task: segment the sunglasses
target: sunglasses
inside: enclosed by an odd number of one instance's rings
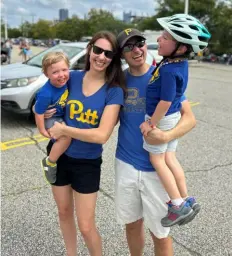
[[[95,45],[91,46],[93,47],[93,50],[94,54],[99,55],[103,52],[104,52],[105,57],[109,59],[114,59],[112,58],[116,55],[115,54],[114,52],[109,50],[105,50]]]
[[[145,41],[138,41],[138,42],[131,44],[133,43],[129,43],[123,47],[123,52],[128,52],[133,51],[134,47],[142,48],[145,44]]]

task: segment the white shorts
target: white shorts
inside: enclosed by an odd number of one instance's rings
[[[127,224],[132,223],[140,219],[144,218],[145,224],[154,235],[159,239],[167,237],[169,233],[170,229],[161,225],[161,219],[166,216],[168,209],[166,202],[170,200],[156,172],[146,172],[140,171],[136,169],[131,165],[124,162],[118,159],[115,159],[115,191],[116,213],[118,223],[123,225]]]
[[[161,154],[167,152],[175,152],[178,144],[178,140],[176,139],[173,140],[167,143],[158,145],[152,145],[148,144],[144,139],[143,148],[150,153],[155,154]],[[175,127],[179,121],[181,117],[180,111],[175,113],[171,114],[162,118],[157,126],[157,128],[158,128],[164,131],[169,130]],[[145,121],[149,120],[150,118],[150,116],[146,115],[145,116]]]

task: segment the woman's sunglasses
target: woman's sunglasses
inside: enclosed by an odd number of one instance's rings
[[[103,51],[105,56],[105,57],[109,59],[113,59],[113,58],[115,54],[114,52],[109,50],[105,50],[95,45],[91,46],[93,47],[93,50],[94,54],[100,55]]]
[[[129,44],[131,43],[126,44],[123,48],[123,52],[128,52],[133,51],[133,50],[135,46],[139,48],[141,48],[145,45],[145,41],[138,41],[138,42],[131,44],[133,43]]]

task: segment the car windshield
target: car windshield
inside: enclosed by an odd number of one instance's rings
[[[72,46],[70,46],[59,44],[42,52],[28,60],[25,64],[32,66],[41,67],[42,67],[42,60],[45,54],[49,53],[47,52],[57,51],[61,51],[65,53],[68,57],[70,59],[71,59],[76,55],[81,52],[84,48]]]

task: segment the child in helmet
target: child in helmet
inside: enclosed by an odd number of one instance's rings
[[[157,127],[162,130],[169,130],[176,126],[181,116],[180,111],[181,105],[188,82],[188,58],[191,52],[197,53],[207,47],[211,35],[199,20],[189,15],[183,14],[179,14],[169,17],[156,19],[164,29],[163,33],[157,40],[159,45],[158,52],[163,58],[155,70],[147,88],[145,121],[140,127],[145,139],[149,131]],[[161,219],[161,224],[165,227],[169,227],[177,224],[182,225],[191,221],[200,210],[200,206],[193,197],[188,197],[184,172],[176,157],[175,152],[177,147],[178,141],[174,140],[166,144],[158,145],[149,145],[144,138],[144,149],[148,151],[150,155],[150,159],[153,166],[157,172],[171,200],[168,204],[168,215]]]

